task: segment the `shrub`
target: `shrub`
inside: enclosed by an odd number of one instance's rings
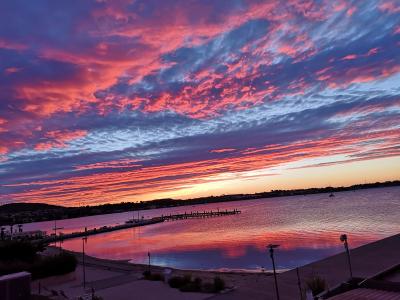
[[[192,281],[192,277],[189,273],[189,275],[185,275],[183,276],[183,280],[184,284],[190,283]]]
[[[164,281],[164,279],[165,279],[163,275],[159,273],[156,273],[152,275],[151,280],[156,281]]]
[[[216,292],[218,292],[224,289],[225,287],[225,281],[219,277],[217,275],[214,279],[214,288]]]
[[[146,280],[157,281],[164,281],[164,276],[162,274],[158,273],[151,273],[150,271],[146,271],[144,272],[143,273],[144,277]]]
[[[181,288],[184,284],[183,278],[179,276],[174,276],[170,278],[168,282],[171,288]]]
[[[184,286],[190,283],[191,283],[191,275],[186,275],[184,276],[175,276],[169,279],[168,284],[173,288],[177,288],[179,289]]]
[[[148,270],[147,270],[142,273],[145,279],[147,279],[149,276],[150,278],[151,272]]]
[[[202,291],[202,279],[197,277],[192,282],[191,280],[191,276],[187,276],[186,278],[184,277],[183,281],[186,282],[180,289],[180,291],[185,292],[198,292]]]
[[[36,261],[32,266],[30,270],[32,274],[32,279],[42,278],[50,276],[66,274],[74,271],[77,265],[77,261],[74,255],[67,253],[62,253],[58,255],[44,257]]]
[[[215,277],[213,283],[207,283],[202,284],[202,278],[196,277],[193,281],[191,275],[186,275],[184,276],[175,276],[171,278],[168,282],[170,287],[178,289],[183,292],[200,292],[213,293],[221,291],[225,288],[225,284],[224,280],[219,277]]]
[[[214,284],[212,283],[206,282],[208,283],[204,283],[202,287],[202,291],[206,293],[214,293],[215,291]]]
[[[76,269],[77,262],[76,257],[72,255],[67,253],[63,253],[55,256],[42,257],[44,258],[38,257],[32,262],[17,261],[17,260],[12,261],[8,261],[0,263],[0,275],[3,275],[23,271],[29,271],[32,275],[32,279],[42,278],[56,275],[60,275],[72,272]]]
[[[194,282],[189,282],[182,286],[179,290],[182,292],[197,292],[201,291],[201,286],[196,285],[196,283]]]
[[[321,277],[317,275],[314,275],[314,276],[306,280],[306,285],[312,292],[313,296],[315,296],[323,292],[326,288],[326,280]]]
[[[0,244],[0,257],[5,261],[17,261],[30,262],[34,261],[37,256],[36,252],[37,253],[40,249],[28,242],[20,241],[8,241]]]
[[[197,276],[194,280],[194,282],[197,286],[201,287],[202,285],[202,279],[198,277]]]
[[[50,300],[50,298],[46,296],[42,295],[36,295],[32,294],[30,300]]]
[[[31,265],[30,263],[19,261],[0,261],[0,276],[8,274],[10,274],[23,271],[25,270],[25,271],[29,270],[29,269]]]

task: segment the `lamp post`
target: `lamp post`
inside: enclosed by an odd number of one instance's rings
[[[10,238],[12,241],[13,233],[13,226],[15,225],[12,224],[8,226],[10,226]]]
[[[148,272],[151,273],[151,255],[149,251],[148,254]]]
[[[344,243],[344,246],[346,251],[348,264],[350,276],[350,279],[354,278],[353,277],[352,269],[351,265],[350,254],[348,245],[347,236],[346,234],[342,234],[340,237],[340,241]]]
[[[53,227],[54,233],[54,246],[57,247],[57,230],[62,229],[64,228],[62,227],[57,227],[57,221],[55,218],[54,223],[54,229]]]
[[[270,256],[272,261],[273,269],[274,280],[276,293],[277,300],[279,300],[280,299],[279,294],[277,279],[276,272],[274,257],[274,249],[279,247],[279,245],[271,244],[270,243],[267,247],[269,250]]]
[[[83,286],[85,290],[86,285],[86,281],[85,264],[85,245],[87,242],[87,236],[86,236],[82,238],[82,257],[83,273]]]
[[[297,282],[299,290],[300,296],[300,300],[303,300],[303,294],[302,290],[300,277],[299,273],[299,269],[297,266],[296,270],[297,278]]]
[[[61,233],[59,234],[60,238],[59,243],[59,247],[60,255],[62,253],[62,249],[63,237],[63,233]]]

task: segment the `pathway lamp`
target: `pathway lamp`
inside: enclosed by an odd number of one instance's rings
[[[87,242],[87,236],[86,236],[82,238],[82,258],[83,274],[83,286],[85,290],[86,284],[86,280],[85,263],[85,245]]]
[[[279,245],[274,244],[270,244],[266,247],[269,249],[270,257],[272,261],[273,269],[274,280],[276,293],[277,300],[279,300],[280,299],[279,294],[278,285],[277,281],[276,270],[274,256],[274,249],[279,247]]]
[[[346,252],[348,264],[350,276],[350,279],[354,278],[353,277],[351,262],[349,249],[348,244],[347,236],[346,234],[342,234],[340,237],[340,241],[343,242]]]
[[[149,251],[148,253],[148,269],[149,275],[151,272],[151,255]]]

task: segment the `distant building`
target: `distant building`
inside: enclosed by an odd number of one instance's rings
[[[27,272],[21,272],[0,276],[0,300],[23,300],[30,299],[31,293],[30,287],[31,283],[31,274]]]
[[[12,239],[19,240],[28,240],[44,238],[46,236],[46,232],[44,231],[39,230],[27,231],[17,231],[13,232],[2,230],[1,233],[1,239],[4,240],[4,239],[8,240]]]
[[[33,231],[25,231],[17,232],[12,234],[12,239],[36,239],[43,238],[45,237],[46,233],[47,232],[39,230],[35,230]]]

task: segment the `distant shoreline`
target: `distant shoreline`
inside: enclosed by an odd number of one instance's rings
[[[261,199],[266,198],[272,198],[327,193],[333,193],[347,191],[352,191],[375,188],[379,188],[400,186],[400,180],[392,181],[363,184],[359,184],[345,187],[334,187],[282,190],[273,190],[269,192],[265,192],[250,194],[238,194],[215,196],[203,197],[184,200],[170,199],[162,199],[146,201],[142,201],[137,203],[131,202],[125,202],[113,204],[105,204],[93,206],[75,207],[67,207],[51,205],[40,203],[17,203],[5,204],[0,206],[0,226],[12,224],[21,224],[37,222],[76,218],[90,216],[127,212],[128,211],[138,211],[174,207],[204,204]]]

